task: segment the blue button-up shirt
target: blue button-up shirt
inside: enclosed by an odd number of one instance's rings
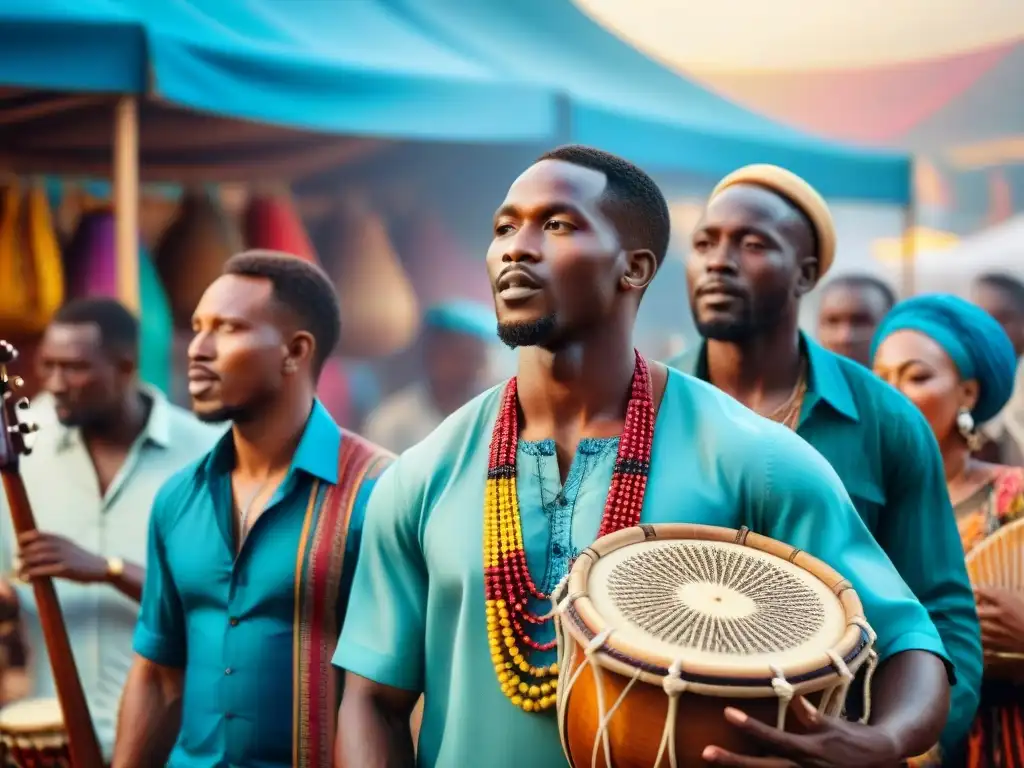
[[[255,768],[275,768],[292,765],[293,687],[293,624],[295,616],[295,579],[302,526],[314,480],[322,480],[321,493],[337,481],[341,432],[321,404],[316,402],[285,479],[265,511],[258,517],[236,558],[230,474],[235,458],[230,432],[206,456],[177,473],[158,493],[151,516],[146,584],[133,647],[138,654],[160,665],[185,668],[185,683],[181,732],[168,764],[174,768],[204,768],[233,765]],[[366,482],[359,492],[351,519],[341,594],[347,596],[355,566],[365,508],[372,482]]]
[[[949,721],[943,736],[943,746],[948,752],[957,748],[966,737],[978,705],[982,671],[982,648],[973,594],[966,571],[963,550],[947,490],[944,471],[937,443],[925,420],[910,401],[863,366],[833,354],[803,334],[801,341],[808,358],[808,385],[796,432],[827,459],[842,481],[862,519],[931,616],[956,670]],[[672,360],[670,365],[699,378],[706,378],[706,357],[703,344]]]

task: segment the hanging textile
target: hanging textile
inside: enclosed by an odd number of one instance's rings
[[[81,218],[68,250],[69,292],[72,297],[117,297],[115,219],[112,210],[106,209],[85,214]],[[139,258],[140,303],[140,378],[168,394],[171,384],[171,350],[173,334],[173,319],[168,299],[155,267],[145,248],[140,248]]]
[[[340,299],[342,318],[340,354],[353,357],[382,357],[399,351],[415,340],[419,327],[419,306],[413,286],[392,245],[385,222],[362,194],[350,193],[340,199],[333,219],[332,256],[329,269]]]
[[[42,332],[64,300],[64,277],[60,248],[54,228],[49,199],[44,185],[40,182],[32,182],[24,193],[18,180],[12,180],[0,194],[0,324],[9,333],[36,334]]]
[[[243,218],[243,234],[246,249],[262,249],[284,252],[317,263],[317,256],[290,192],[257,192],[249,199]]]
[[[157,269],[167,294],[176,326],[180,328],[190,328],[192,315],[204,291],[221,273],[225,261],[240,249],[240,238],[221,208],[214,201],[205,189],[194,189],[186,192],[181,201],[177,215],[155,245],[153,253]]]

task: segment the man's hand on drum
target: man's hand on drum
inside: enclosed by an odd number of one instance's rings
[[[706,747],[703,754],[704,759],[712,764],[745,768],[897,768],[903,761],[892,738],[882,731],[873,727],[821,715],[805,698],[801,697],[793,701],[790,711],[802,725],[806,733],[799,734],[783,731],[759,721],[734,708],[726,708],[725,713],[726,720],[735,727],[743,731],[752,741],[759,742],[772,757],[753,757],[732,753],[715,746]]]
[[[987,653],[1024,653],[1024,596],[1012,591],[992,588],[978,587],[975,592],[983,646]]]
[[[18,570],[20,578],[27,580],[40,577],[60,578],[79,583],[96,583],[106,579],[108,570],[107,562],[103,557],[86,551],[67,538],[55,534],[36,531],[30,531],[18,536],[20,566]]]

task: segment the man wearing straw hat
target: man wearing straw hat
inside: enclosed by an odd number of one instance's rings
[[[676,368],[708,381],[762,415],[790,427],[826,457],[841,478],[867,526],[931,616],[952,659],[956,679],[949,718],[942,740],[945,755],[964,741],[977,706],[982,669],[982,656],[977,615],[936,441],[922,416],[910,402],[862,366],[825,350],[798,329],[799,303],[827,272],[834,259],[836,235],[829,209],[817,192],[801,178],[779,167],[755,164],[732,173],[718,184],[694,233],[687,267],[691,307],[704,343],[671,361]]]

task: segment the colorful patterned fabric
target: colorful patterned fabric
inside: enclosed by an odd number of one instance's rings
[[[985,680],[982,687],[981,702],[968,742],[965,759],[966,768],[1024,768],[1024,689],[1019,685],[1003,681]],[[958,521],[966,552],[968,552],[1001,526],[1024,515],[1024,469],[1013,467],[1000,467],[991,485],[987,500]]]
[[[338,677],[331,664],[341,627],[341,585],[350,520],[357,497],[365,481],[375,479],[391,462],[393,455],[357,435],[343,430],[339,456],[338,482],[320,495],[318,482],[312,489],[301,536],[296,571],[296,591],[294,633],[295,652],[293,742],[295,768],[317,768],[332,764],[337,709],[340,701]]]
[[[1024,768],[1024,692],[1016,685],[1000,681],[983,681],[980,705],[963,754],[956,757],[944,756],[938,747],[908,762],[909,768],[934,768],[940,766],[947,768]],[[990,484],[979,491],[982,497],[980,503],[976,494],[958,504],[957,523],[966,554],[1006,523],[1019,518],[1024,512],[1024,469],[1013,467],[1000,467]]]

